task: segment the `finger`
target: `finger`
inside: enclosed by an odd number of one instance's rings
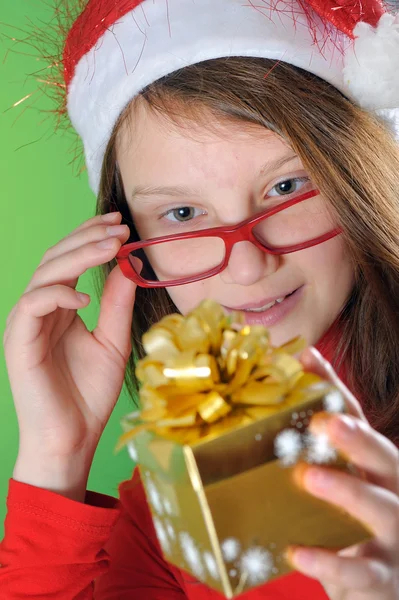
[[[121,353],[126,361],[131,353],[131,328],[136,290],[136,284],[124,276],[118,264],[111,272],[106,281],[101,299],[100,313],[97,327],[92,332],[96,338],[116,349]],[[141,266],[141,261],[136,259]]]
[[[346,459],[364,472],[370,482],[388,489],[393,492],[399,494],[399,449],[387,438],[373,429],[365,422],[352,416],[323,413],[319,413],[311,419],[309,429],[315,433],[326,433],[332,445],[345,455]]]
[[[82,246],[87,243],[100,241],[109,237],[114,236],[122,237],[127,239],[130,234],[130,231],[128,226],[124,224],[99,222],[89,227],[73,232],[61,240],[56,244],[47,250],[40,264],[41,265],[57,257],[74,249]],[[118,232],[119,229],[122,233]]]
[[[42,287],[58,284],[62,284],[74,288],[77,284],[79,277],[89,269],[109,261],[114,258],[121,246],[121,240],[115,236],[98,242],[92,242],[72,250],[53,259],[38,268],[27,289],[29,291]],[[110,245],[104,248],[101,244],[106,242]]]
[[[79,232],[84,231],[90,228],[95,225],[107,223],[105,224],[110,225],[120,223],[122,216],[120,212],[113,212],[100,215],[97,215],[85,221],[66,236],[67,238],[72,236]]]
[[[309,347],[303,351],[300,359],[306,371],[312,372],[329,381],[341,392],[344,397],[348,411],[355,416],[364,420],[367,421],[363,411],[358,401],[344,383],[339,379],[332,366],[327,360],[325,360],[315,347]]]
[[[107,237],[106,228],[117,226],[121,220],[121,214],[116,212],[103,215],[98,215],[88,220],[83,223],[46,251],[38,266],[43,265],[61,254],[65,253],[77,247],[81,246],[88,241],[98,241],[103,238]],[[93,234],[92,229],[97,233]],[[87,237],[89,232],[91,236]],[[107,219],[109,215],[111,218]]]
[[[393,569],[388,565],[378,560],[355,557],[344,557],[340,556],[335,553],[322,549],[298,547],[290,547],[287,553],[288,560],[294,568],[311,577],[321,580],[323,584],[332,584],[339,588],[357,590],[365,590],[382,588],[388,585],[393,576]]]
[[[74,309],[76,310],[89,303],[90,298],[85,294],[82,296],[86,299],[83,301],[76,291],[66,286],[58,285],[40,288],[22,296],[18,303],[14,316],[12,327],[12,338],[16,343],[20,353],[37,338],[41,331],[43,324],[43,317],[52,313],[58,308]],[[36,362],[41,359],[36,355],[34,358]]]
[[[392,552],[393,547],[398,546],[399,516],[399,499],[397,495],[383,488],[364,481],[347,473],[335,469],[310,466],[302,464],[295,471],[296,482],[313,495],[341,508],[357,520],[364,524],[369,531],[376,537],[385,548]]]
[[[54,275],[58,273],[58,263],[55,269],[54,262],[58,259],[68,256],[76,257],[76,250],[81,250],[89,245],[96,247],[96,243],[102,242],[109,239],[118,238],[122,244],[129,238],[130,232],[127,225],[111,226],[99,225],[62,240],[46,252],[39,266],[27,287],[25,293],[42,286],[57,283],[62,283],[67,284],[67,281],[55,280]],[[74,288],[77,282],[76,280],[72,280],[69,285]]]

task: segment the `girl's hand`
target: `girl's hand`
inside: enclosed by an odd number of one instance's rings
[[[364,480],[337,470],[311,466],[297,470],[301,483],[308,492],[345,510],[354,517],[364,523],[374,536],[371,541],[336,553],[322,549],[290,547],[288,557],[294,568],[309,576],[320,580],[331,600],[399,600],[399,451],[389,440],[371,428],[365,418],[358,402],[337,377],[331,365],[312,347],[304,352],[301,359],[306,369],[314,372],[331,381],[340,388],[346,400],[350,416],[328,415],[324,418],[315,418],[310,426],[314,432],[319,431],[327,433],[332,444],[346,455],[350,461],[364,473]]]
[[[87,459],[86,471],[89,468],[101,435],[116,403],[122,387],[127,361],[131,351],[130,333],[136,286],[122,274],[118,266],[113,269],[105,284],[97,327],[90,333],[76,311],[88,305],[90,298],[86,295],[80,299],[75,289],[79,277],[88,269],[112,260],[121,246],[129,237],[129,228],[124,224],[121,231],[106,227],[120,224],[121,213],[113,213],[109,219],[97,216],[87,221],[46,252],[24,293],[9,314],[3,340],[7,368],[20,431],[18,463],[24,461],[24,474],[30,470],[25,467],[29,461],[44,473],[51,461],[51,468],[58,464],[60,469],[75,457],[76,466]],[[98,243],[108,240],[109,246],[100,248]]]

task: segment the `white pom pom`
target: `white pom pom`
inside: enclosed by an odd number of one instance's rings
[[[362,22],[357,24],[353,31],[355,38],[353,46],[346,53],[343,73],[345,82],[351,97],[364,108],[370,110],[395,108],[399,107],[399,16],[386,13],[381,18],[376,28]]]
[[[380,109],[375,112],[376,114],[385,125],[392,133],[399,143],[399,107],[394,109]]]

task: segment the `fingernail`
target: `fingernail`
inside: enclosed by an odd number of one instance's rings
[[[309,349],[310,351],[317,360],[323,364],[327,362],[322,355],[314,346],[310,346]]]
[[[77,292],[77,295],[79,299],[82,303],[86,303],[87,302],[89,298],[88,295],[83,293]]]
[[[116,236],[127,233],[127,226],[123,224],[124,225],[116,225],[111,227],[107,227],[106,230],[107,235],[112,236]]]
[[[316,432],[325,433],[327,429],[329,424],[335,418],[335,415],[324,411],[320,411],[312,416],[310,421],[309,428],[312,432]]]
[[[113,247],[114,247],[114,238],[110,238],[112,239],[107,239],[97,243],[97,247],[101,249],[109,249]]]
[[[112,212],[102,215],[101,214],[101,219],[106,222],[112,222],[116,220],[119,215],[120,217],[120,212]]]
[[[299,461],[292,471],[292,476],[294,481],[300,488],[304,488],[304,484],[305,476],[310,467],[309,466],[308,464],[302,461]]]
[[[313,552],[307,549],[303,548],[299,548],[291,551],[289,559],[293,564],[295,566],[299,568],[299,569],[310,570],[314,567],[315,563],[315,557]]]
[[[333,475],[325,469],[309,468],[305,474],[303,479],[305,487],[311,491],[323,491],[327,489],[331,486],[333,479]]]
[[[348,416],[344,415],[340,415],[336,420],[336,424],[334,426],[334,435],[338,438],[343,441],[347,441],[355,434],[357,427],[356,422]]]

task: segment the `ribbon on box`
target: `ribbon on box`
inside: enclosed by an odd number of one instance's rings
[[[147,355],[137,363],[136,370],[137,377],[142,385],[140,390],[141,412],[129,422],[132,427],[119,438],[116,450],[120,449],[142,431],[151,431],[184,443],[190,443],[212,432],[219,435],[225,431],[254,421],[277,411],[279,406],[290,393],[323,380],[315,374],[304,373],[302,365],[293,355],[305,348],[304,338],[297,337],[277,348],[271,346],[269,334],[264,326],[245,326],[237,312],[227,316],[220,305],[207,299],[186,316],[175,314],[166,316],[143,336],[143,345]]]

